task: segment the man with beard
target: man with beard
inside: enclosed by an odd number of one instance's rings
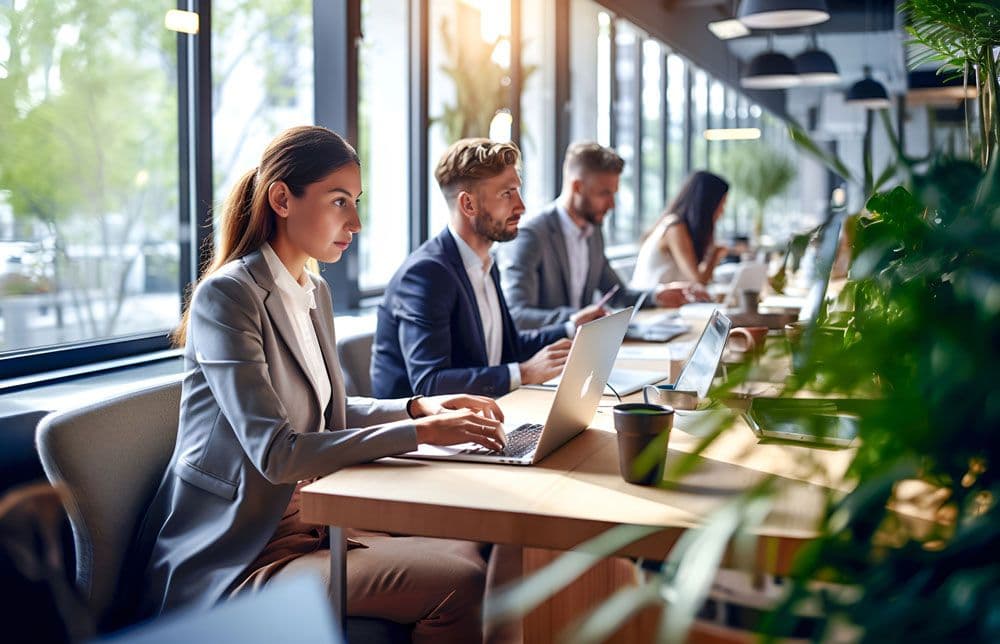
[[[518,235],[518,223],[525,209],[519,191],[521,184],[517,169],[519,150],[512,144],[477,138],[460,140],[447,149],[434,171],[451,213],[448,227],[414,251],[392,277],[378,310],[371,373],[374,396],[393,398],[415,395],[437,395],[451,392],[501,396],[523,384],[539,384],[561,373],[576,327],[605,313],[596,305],[574,312],[559,323],[530,331],[517,331],[499,285],[499,273],[489,252],[494,242],[510,241]]]
[[[615,151],[595,143],[574,143],[567,149],[563,167],[563,189],[557,200],[524,223],[516,241],[501,249],[498,255],[504,291],[517,327],[524,330],[567,321],[583,307],[589,305],[597,293],[607,293],[618,287],[610,303],[618,307],[635,304],[642,292],[627,289],[604,255],[604,240],[601,227],[608,211],[613,208],[624,161]],[[703,296],[683,284],[657,285],[647,300],[664,307],[675,307]]]

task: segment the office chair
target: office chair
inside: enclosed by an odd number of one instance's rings
[[[50,482],[64,489],[76,555],[76,584],[100,629],[116,617],[115,590],[122,576],[125,557],[145,509],[151,501],[172,455],[177,432],[182,373],[164,383],[77,408],[48,414],[40,422],[35,436],[43,467]],[[346,634],[348,642],[408,642],[411,627],[380,619],[351,617],[346,620]]]
[[[350,396],[372,396],[372,388],[370,372],[374,331],[368,331],[339,338],[337,342],[337,350],[343,373],[346,394]]]

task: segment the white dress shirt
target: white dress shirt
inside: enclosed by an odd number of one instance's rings
[[[301,282],[296,281],[268,243],[265,242],[261,249],[276,285],[283,305],[292,322],[296,342],[306,361],[307,375],[317,394],[320,404],[320,426],[315,431],[323,431],[323,416],[332,394],[332,389],[322,352],[309,311],[316,308],[314,293],[315,286],[304,271]]]
[[[556,204],[559,219],[565,241],[569,265],[570,285],[570,298],[569,305],[575,308],[580,308],[590,303],[593,294],[584,294],[583,290],[589,269],[589,252],[588,241],[594,230],[594,226],[588,223],[582,228],[573,221],[564,207],[560,204]]]
[[[498,292],[490,273],[494,262],[493,257],[487,252],[484,258],[475,252],[461,237],[449,223],[448,229],[455,242],[475,295],[479,314],[485,338],[485,348],[488,359],[488,366],[498,366],[502,358],[503,344],[503,323]],[[520,369],[518,363],[508,363],[511,391],[521,386]]]

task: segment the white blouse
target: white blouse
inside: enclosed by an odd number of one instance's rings
[[[676,224],[682,224],[681,217],[671,214],[664,217],[656,226],[640,247],[630,285],[631,289],[644,290],[653,288],[659,284],[677,281],[686,281],[687,277],[683,273],[669,250],[665,252],[660,248],[662,240],[668,228]]]
[[[306,361],[307,375],[317,394],[320,404],[320,426],[315,431],[324,431],[323,423],[324,413],[331,399],[332,389],[325,362],[311,317],[310,310],[316,308],[314,293],[315,287],[307,272],[303,272],[302,283],[296,281],[269,244],[265,242],[262,247],[262,252],[277,286],[282,303],[292,322],[295,338]]]

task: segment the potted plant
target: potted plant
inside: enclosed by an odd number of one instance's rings
[[[996,101],[989,99],[979,154],[972,160],[938,158],[923,171],[907,167],[907,183],[869,196],[853,236],[851,272],[836,333],[820,333],[794,378],[787,383],[786,396],[802,388],[829,394],[866,395],[870,398],[860,419],[860,442],[847,474],[856,484],[848,494],[830,492],[818,537],[798,555],[787,595],[761,627],[772,636],[787,633],[804,603],[819,609],[826,622],[811,635],[817,640],[832,639],[844,627],[853,641],[1000,641],[1000,506],[1000,440],[1000,401],[995,384],[1000,377],[1000,159],[996,153]],[[769,484],[766,480],[719,511],[703,526],[685,534],[644,586],[620,592],[586,618],[568,638],[574,641],[600,641],[616,624],[642,606],[659,603],[667,607],[660,631],[661,641],[682,641],[708,589],[712,573],[732,539],[740,552],[756,519],[768,511]],[[947,41],[970,60],[994,51],[1000,34],[1000,6],[993,3],[927,0],[907,3],[916,29],[937,27],[936,38],[992,26],[989,47],[974,39]],[[525,583],[519,601],[538,600],[547,581],[569,579],[575,559],[559,560]],[[642,526],[622,526],[585,545],[594,557],[606,555],[645,534]],[[980,59],[978,82],[994,86],[983,93],[996,97],[996,63]],[[940,19],[936,9],[961,6],[962,11]],[[710,441],[726,430],[721,421],[705,438]]]
[[[744,143],[734,147],[724,160],[722,173],[729,182],[736,198],[751,202],[753,209],[753,242],[759,246],[763,233],[766,207],[772,200],[785,192],[796,176],[795,166],[788,158],[764,143]]]

